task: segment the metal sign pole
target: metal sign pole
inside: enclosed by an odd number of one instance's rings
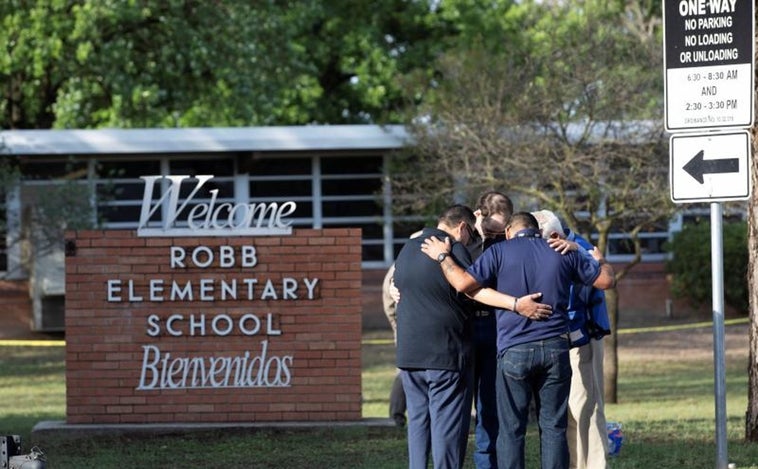
[[[714,370],[717,458],[716,469],[727,469],[725,349],[724,344],[723,240],[722,227],[722,208],[719,202],[734,200],[749,200],[751,192],[751,140],[747,131],[755,123],[755,21],[756,1],[724,2],[663,0],[664,70],[664,95],[665,129],[672,134],[669,147],[671,198],[674,203],[707,202],[711,203],[711,239]],[[728,30],[722,40],[715,40],[714,27]],[[737,188],[732,192],[722,192],[724,187]],[[698,135],[691,132],[698,129],[705,133]],[[727,148],[723,143],[727,141],[734,144]]]
[[[726,389],[725,366],[725,348],[723,274],[723,254],[722,207],[720,203],[711,203],[711,250],[712,272],[712,297],[714,368],[716,443],[717,450],[716,459],[716,469],[728,469],[726,427]]]

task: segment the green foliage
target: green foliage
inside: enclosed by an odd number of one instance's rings
[[[399,77],[428,68],[435,54],[446,45],[445,36],[452,33],[448,23],[425,2],[413,2],[394,0],[380,2],[347,0],[334,0],[308,3],[309,7],[304,7],[305,27],[297,31],[293,39],[299,50],[299,60],[306,63],[320,95],[309,103],[310,120],[305,119],[300,122],[340,123],[401,122],[400,110],[407,104]]]
[[[629,234],[635,259],[626,266],[635,265],[641,252],[638,234],[655,229],[676,211],[667,192],[666,144],[659,119],[662,113],[661,53],[655,23],[646,35],[634,25],[648,20],[629,3],[586,0],[578,2],[526,2],[507,5],[496,2],[499,20],[479,21],[485,31],[499,31],[502,47],[492,47],[494,36],[461,34],[460,40],[434,63],[439,73],[436,86],[428,90],[421,105],[409,118],[415,142],[412,152],[399,160],[392,169],[393,208],[400,213],[426,213],[426,209],[461,200],[472,203],[482,191],[494,189],[508,193],[521,210],[549,209],[558,213],[572,230],[585,234],[592,233],[602,251],[607,247],[609,232]]]
[[[399,123],[420,104],[434,97],[444,72],[435,60],[453,50],[480,50],[498,62],[506,54],[518,66],[529,61],[561,64],[561,56],[596,55],[578,68],[604,69],[599,55],[617,55],[632,67],[624,73],[639,73],[636,51],[647,46],[645,22],[655,14],[648,3],[607,3],[591,0],[566,4],[501,0],[449,0],[444,2],[349,0],[293,2],[123,0],[8,0],[0,3],[0,37],[8,52],[0,58],[0,80],[5,84],[0,102],[0,128],[68,128],[281,125],[321,123]],[[584,28],[584,12],[596,12],[602,35]],[[617,40],[618,30],[636,35],[638,47]],[[640,94],[652,109],[656,103],[649,97],[655,86]],[[555,41],[571,31],[572,40]],[[591,32],[598,41],[585,41]]]
[[[711,224],[703,223],[686,224],[665,247],[673,256],[667,263],[667,269],[672,275],[672,290],[677,296],[689,299],[694,305],[702,305],[712,301]],[[748,260],[747,251],[747,226],[745,222],[728,222],[722,224],[723,252],[724,300],[726,304],[742,312],[746,312],[748,307],[748,294],[747,271]]]
[[[538,119],[548,122],[565,122],[587,118],[598,121],[659,118],[662,108],[663,84],[660,73],[660,46],[654,35],[641,39],[627,24],[628,13],[625,6],[600,0],[586,0],[581,2],[581,8],[569,3],[547,9],[524,34],[529,40],[530,60],[534,61],[540,80],[534,83],[539,101],[563,104],[544,108]]]
[[[45,0],[37,2],[14,0],[1,3],[0,12],[0,37],[8,46],[7,60],[0,62],[0,77],[8,85],[1,105],[3,128],[186,126],[216,122],[220,124],[266,123],[277,107],[280,87],[276,89],[272,73],[276,71],[288,77],[293,75],[289,65],[279,60],[288,54],[288,43],[276,39],[289,36],[279,8],[271,2],[244,2],[160,1]],[[235,106],[221,105],[236,102]]]
[[[7,46],[7,54],[0,58],[0,80],[5,84],[0,105],[0,128],[67,128],[281,125],[324,123],[400,122],[399,109],[406,104],[398,77],[419,68],[426,69],[432,57],[445,43],[444,36],[454,34],[447,21],[425,2],[350,0],[308,2],[193,1],[44,0],[33,2],[10,0],[0,3],[0,38]]]

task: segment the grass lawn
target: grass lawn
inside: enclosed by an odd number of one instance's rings
[[[64,350],[62,346],[33,347],[0,345],[0,434],[21,434],[25,451],[35,444],[47,454],[47,468],[119,467],[206,468],[407,468],[405,433],[393,427],[358,427],[299,430],[242,430],[163,435],[123,435],[76,437],[68,435],[47,435],[42,440],[33,440],[29,432],[36,423],[45,420],[65,420],[65,381]],[[637,356],[620,348],[619,403],[606,405],[608,420],[622,422],[624,438],[621,454],[610,462],[609,468],[715,468],[715,426],[712,355],[674,356],[663,352]],[[758,468],[758,444],[743,443],[744,417],[747,404],[747,348],[727,353],[727,426],[729,460],[739,468]],[[395,371],[393,366],[394,350],[386,334],[370,334],[364,346],[363,365],[364,417],[383,418],[387,416],[389,390]],[[527,441],[528,467],[539,468],[536,427],[531,426]],[[469,455],[466,468],[474,467]]]

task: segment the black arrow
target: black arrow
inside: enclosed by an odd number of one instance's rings
[[[702,185],[704,182],[703,174],[730,173],[739,172],[739,158],[729,158],[714,160],[704,160],[704,151],[700,150],[688,163],[684,165],[683,169]]]

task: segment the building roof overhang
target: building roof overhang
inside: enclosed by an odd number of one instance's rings
[[[122,129],[33,130],[10,130],[0,132],[0,154],[21,155],[76,155],[99,154],[144,154],[218,152],[283,152],[306,151],[374,150],[400,149],[409,143],[409,133],[403,125],[384,126],[370,125],[316,125],[310,126],[281,126],[259,127]]]

